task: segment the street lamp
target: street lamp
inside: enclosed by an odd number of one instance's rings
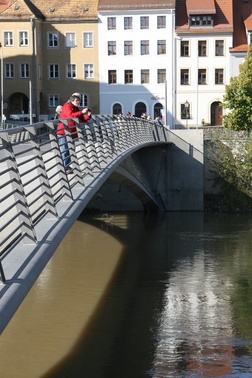
[[[189,112],[189,102],[186,100],[184,104],[185,108],[186,123],[186,128],[188,128],[188,124]]]

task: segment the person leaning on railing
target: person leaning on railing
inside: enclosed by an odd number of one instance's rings
[[[81,95],[78,93],[73,93],[68,102],[63,105],[62,110],[60,114],[60,119],[74,118],[78,118],[80,121],[84,122],[88,121],[91,117],[92,112],[91,109],[86,107],[82,110],[79,109],[79,105],[81,100]],[[58,123],[57,128],[57,134],[59,142],[59,145],[64,167],[67,174],[70,173],[70,158],[65,131],[65,127],[63,123]],[[75,122],[72,120],[68,121],[68,125],[70,134],[73,139],[78,138],[77,128],[76,130]]]

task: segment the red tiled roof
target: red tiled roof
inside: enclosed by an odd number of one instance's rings
[[[215,14],[216,12],[216,10],[214,0],[204,0],[203,4],[198,0],[186,0],[186,6],[188,15],[189,14],[198,14],[196,15],[203,14]]]
[[[244,22],[245,26],[248,31],[252,31],[252,14],[249,15],[244,17]]]
[[[231,52],[242,52],[240,53],[244,52],[247,52],[248,50],[248,44],[242,44],[244,45],[240,45],[229,50]]]
[[[0,0],[0,13],[5,9],[7,8],[9,3],[10,3],[10,0]]]
[[[208,28],[204,27],[200,27],[190,28],[188,24],[188,20],[187,11],[189,12],[189,6],[191,6],[191,10],[195,15],[196,8],[199,15],[200,14],[214,14],[210,12],[213,6],[213,1],[208,0],[204,0],[204,3],[200,8],[198,4],[201,3],[199,0],[176,0],[176,33],[191,33],[195,34],[202,33],[217,33],[215,32],[232,33],[233,31],[233,0],[215,0],[214,2],[216,13],[213,17],[214,17],[214,26]],[[209,9],[209,13],[206,12],[207,8]]]
[[[175,9],[175,0],[99,0],[98,9],[101,10],[119,10],[123,9],[126,10],[131,9],[129,10],[140,9]]]
[[[245,21],[249,16],[251,13],[252,6],[251,1],[249,3],[245,3],[244,4],[242,0],[237,0],[233,2],[234,25],[233,46],[236,52],[237,51],[243,48],[243,46],[247,44],[247,38],[245,25]],[[247,24],[248,25],[249,21]]]

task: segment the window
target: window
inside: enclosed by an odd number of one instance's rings
[[[201,25],[204,26],[211,26],[212,24],[212,16],[202,16],[202,18]]]
[[[69,33],[71,32],[67,33],[66,34],[65,41],[66,47],[70,48],[72,47],[76,47],[76,37],[75,33]]]
[[[180,74],[180,84],[183,85],[189,85],[189,69],[181,69]]]
[[[116,17],[108,17],[107,22],[107,29],[110,30],[115,30],[116,28]]]
[[[224,56],[224,41],[222,40],[216,40],[215,43],[215,56]]]
[[[159,54],[157,55],[166,54],[166,40],[158,40],[157,43],[157,54]]]
[[[29,64],[23,63],[21,64],[20,65],[20,78],[29,78]]]
[[[206,69],[199,69],[198,72],[198,84],[201,85],[205,85],[206,83]]]
[[[164,69],[158,69],[157,72],[157,82],[160,83],[164,83],[166,79],[166,70]]]
[[[10,78],[14,78],[14,64],[12,63],[6,63],[5,66],[5,78],[9,79]]]
[[[185,104],[181,104],[181,119],[189,119],[190,117],[191,110],[190,109],[190,104],[188,103],[186,108]]]
[[[92,79],[94,77],[93,68],[93,64],[85,64],[84,67],[84,78],[87,79]]]
[[[125,30],[130,29],[132,29],[133,22],[132,17],[124,17],[124,28]]]
[[[57,64],[49,64],[49,79],[59,79],[59,65]]]
[[[166,16],[157,16],[157,27],[158,29],[162,28],[166,28]]]
[[[213,17],[209,15],[204,15],[202,16],[191,16],[190,21],[190,26],[197,27],[206,27],[213,26]]]
[[[76,77],[76,64],[68,64],[66,67],[66,77],[69,79],[75,79]]]
[[[83,44],[84,48],[88,48],[93,47],[93,33],[83,33],[83,42],[84,40]]]
[[[58,47],[58,43],[59,39],[58,34],[57,32],[49,32],[48,35],[48,47],[51,48],[56,48]]]
[[[145,84],[149,83],[149,69],[142,69],[141,72],[141,84]]]
[[[108,55],[116,55],[116,41],[108,41]]]
[[[4,46],[7,47],[12,47],[13,45],[13,33],[9,31],[10,32],[4,32]]]
[[[122,108],[121,104],[117,103],[113,105],[113,113],[114,115],[118,115],[122,114]]]
[[[116,84],[117,82],[117,74],[116,70],[109,70],[108,73],[108,83],[111,84]]]
[[[133,41],[125,41],[124,44],[124,55],[133,55]]]
[[[141,55],[149,55],[149,40],[142,40],[141,43]]]
[[[189,55],[189,41],[181,41],[180,48],[180,53],[181,57],[188,57]]]
[[[132,84],[133,82],[133,70],[125,70],[124,73],[125,80],[125,84]]]
[[[215,69],[215,84],[223,84],[224,82],[224,70],[222,69]]]
[[[140,28],[143,29],[149,29],[149,17],[147,16],[141,16],[140,19]]]
[[[89,104],[89,96],[86,94],[81,94],[81,98],[80,107],[84,107],[83,108],[88,106]]]
[[[207,54],[207,42],[205,41],[198,41],[198,55],[199,57],[206,56]]]
[[[59,96],[57,95],[49,95],[48,98],[48,106],[51,107],[55,107],[59,105]]]
[[[191,19],[191,26],[200,26],[200,16],[192,16]]]
[[[19,32],[19,46],[22,47],[27,47],[28,45],[28,32],[26,31],[23,31]]]

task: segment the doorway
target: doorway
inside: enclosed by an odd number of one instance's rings
[[[222,122],[223,110],[222,103],[217,101],[211,104],[211,126],[222,126]]]

